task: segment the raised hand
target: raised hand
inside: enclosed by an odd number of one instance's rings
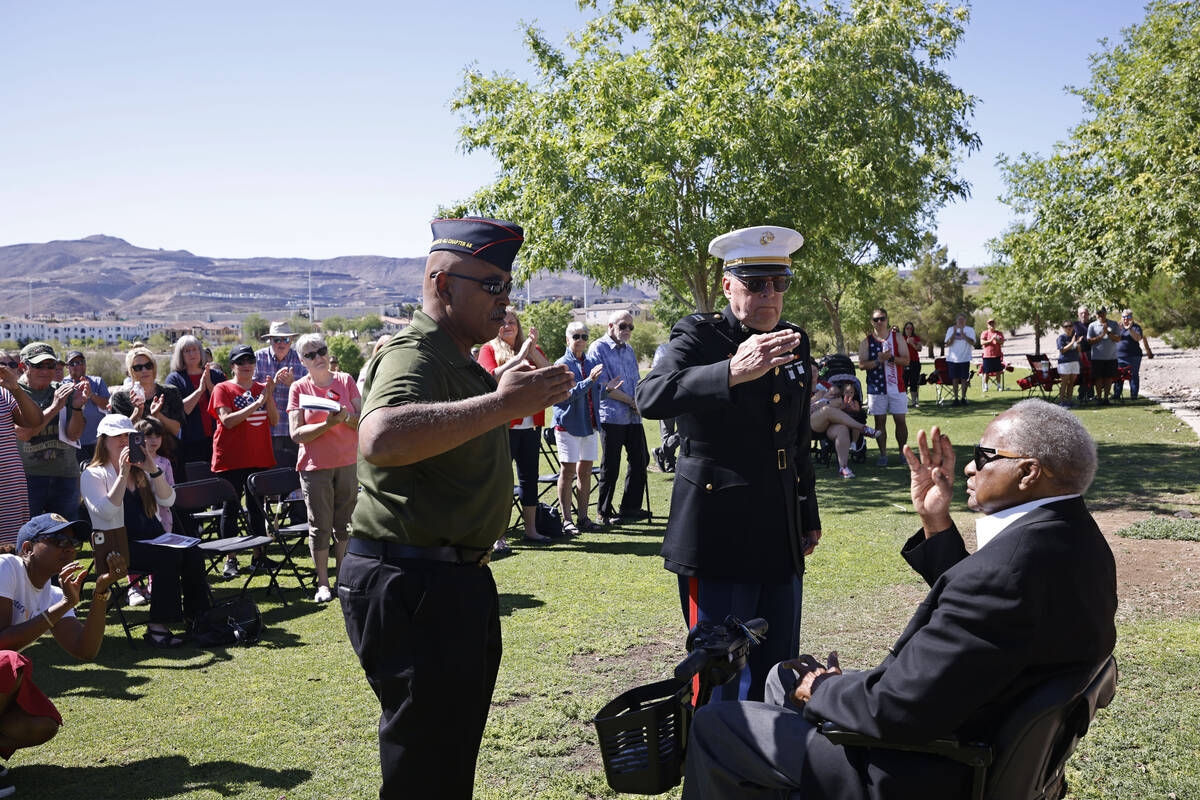
[[[521,364],[504,372],[499,381],[497,390],[506,406],[511,409],[510,417],[517,418],[531,415],[567,398],[574,383],[573,375],[565,365],[557,365],[536,369],[526,364]]]
[[[950,504],[953,494],[953,477],[955,465],[955,455],[949,438],[941,432],[938,426],[934,426],[929,436],[923,429],[918,434],[919,460],[908,445],[904,446],[903,454],[910,468],[910,492],[915,511],[920,517],[927,537],[951,527],[952,523],[949,513]]]
[[[59,576],[60,589],[70,608],[74,608],[79,603],[82,586],[88,571],[77,561],[72,561],[64,566],[60,571]]]
[[[603,364],[596,364],[590,372],[588,377],[593,381],[597,379],[604,370]],[[609,387],[610,389],[615,387]]]
[[[273,377],[273,382],[280,383],[285,386],[290,386],[293,382],[295,378],[292,369],[289,367],[282,367]]]
[[[16,391],[18,387],[18,379],[19,375],[17,371],[5,366],[0,366],[0,385],[12,392]]]
[[[164,404],[165,396],[160,392],[151,403],[150,412],[151,415],[156,415],[160,413]]]
[[[800,334],[789,329],[762,334],[752,335],[740,345],[730,360],[729,375],[729,385],[733,386],[755,380],[771,369],[794,361],[796,357],[792,352],[801,342]]]

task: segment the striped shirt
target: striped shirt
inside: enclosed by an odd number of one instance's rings
[[[0,386],[0,544],[15,544],[18,531],[29,518],[27,489],[24,469],[18,450],[14,427],[14,416],[17,405],[16,398],[6,389]]]

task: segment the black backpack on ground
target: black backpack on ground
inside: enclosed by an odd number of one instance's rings
[[[818,362],[818,377],[823,380],[835,375],[855,375],[855,364],[847,354],[833,353],[821,358]]]
[[[247,597],[238,597],[217,605],[201,614],[194,622],[191,631],[191,641],[198,646],[247,645],[255,643],[259,639],[262,629],[262,617],[255,603]]]

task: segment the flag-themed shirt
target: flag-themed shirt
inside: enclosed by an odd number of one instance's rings
[[[905,394],[906,388],[902,371],[895,363],[884,361],[867,372],[867,392],[872,395],[895,394]],[[879,355],[883,348],[885,341],[891,353],[907,353],[907,345],[895,330],[891,330],[883,340],[878,339],[872,334],[867,337],[868,347],[868,360],[879,362]]]
[[[212,467],[213,472],[250,468],[267,468],[275,466],[268,413],[263,405],[240,424],[230,428],[219,422],[214,429]],[[215,386],[210,397],[209,410],[213,417],[219,420],[220,416],[218,409],[224,407],[234,412],[242,410],[252,403],[262,394],[265,384],[253,382],[249,390],[244,389],[233,380],[228,380]]]

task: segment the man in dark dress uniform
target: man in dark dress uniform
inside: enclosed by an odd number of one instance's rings
[[[713,699],[762,699],[765,679],[772,664],[798,655],[804,556],[814,548],[821,534],[811,460],[809,411],[812,379],[808,337],[802,329],[780,320],[783,294],[790,280],[790,254],[802,245],[804,237],[789,228],[762,226],[727,233],[710,242],[710,253],[724,260],[723,290],[730,303],[724,311],[690,315],[675,325],[664,356],[637,388],[636,403],[647,418],[676,417],[680,445],[668,524],[662,551],[666,569],[677,574],[685,621],[689,627],[706,618],[719,622],[731,613],[744,621],[762,616],[770,625],[765,643],[754,649],[740,679],[717,689]]]
[[[475,764],[502,654],[496,585],[487,566],[493,542],[503,534],[511,503],[512,481],[507,430],[509,420],[529,415],[566,398],[574,380],[564,365],[537,369],[525,364],[511,369],[498,382],[470,358],[470,348],[497,335],[509,301],[511,263],[524,237],[520,226],[492,219],[438,219],[432,223],[434,238],[424,277],[423,305],[410,326],[381,349],[368,368],[360,426],[358,476],[362,489],[353,517],[354,537],[339,571],[338,590],[351,643],[380,702],[379,741],[382,771],[381,798],[471,798]]]

